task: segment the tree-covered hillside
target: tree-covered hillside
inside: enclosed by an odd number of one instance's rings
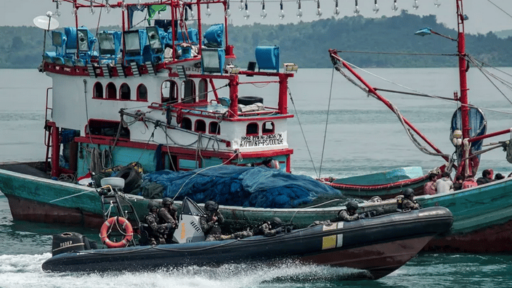
[[[457,34],[455,30],[451,30],[436,22],[435,15],[421,17],[403,12],[399,16],[378,18],[346,17],[339,19],[323,19],[312,22],[282,25],[268,25],[256,24],[252,26],[241,26],[229,27],[229,43],[235,46],[235,53],[238,59],[236,63],[242,67],[246,67],[248,61],[254,60],[254,48],[259,45],[279,45],[281,53],[280,62],[294,62],[302,68],[310,68],[331,67],[327,49],[370,51],[419,53],[456,53],[456,42],[437,36],[420,37],[414,35],[415,30],[425,27],[430,27],[435,31],[455,38]],[[3,40],[0,44],[0,68],[36,68],[41,60],[43,32],[36,27],[0,27],[0,34]],[[357,65],[365,67],[439,67],[454,66],[458,63],[455,57],[399,55],[401,56],[370,54],[341,53],[342,57]],[[491,32],[485,35],[467,35],[467,52],[478,59],[497,66],[512,66],[512,38],[501,39]]]

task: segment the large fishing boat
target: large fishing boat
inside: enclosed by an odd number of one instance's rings
[[[185,2],[176,0],[128,3],[107,1],[66,0],[54,1],[58,9],[71,8],[75,16],[75,26],[58,29],[59,24],[52,13],[34,19],[35,25],[45,30],[43,61],[38,70],[52,78],[53,84],[46,91],[45,130],[46,158],[44,163],[5,163],[0,166],[0,190],[7,196],[14,219],[58,223],[90,223],[102,217],[94,207],[89,190],[75,182],[88,175],[97,175],[134,162],[147,173],[163,169],[178,171],[205,169],[219,165],[258,166],[270,162],[281,170],[290,173],[292,149],[288,145],[287,120],[294,116],[288,112],[288,82],[298,67],[292,63],[285,63],[281,69],[279,46],[255,47],[255,62],[235,66],[235,48],[229,41],[227,28],[230,0]],[[78,11],[113,10],[102,17],[118,14],[121,23],[119,31],[92,31],[79,24]],[[218,5],[223,11],[217,24],[204,25],[201,20],[201,6]],[[386,180],[386,187],[371,190],[383,195],[390,193],[389,186],[403,187],[406,173],[399,177]],[[133,168],[119,172],[127,181],[126,192],[131,192],[140,174]],[[264,97],[254,97],[258,93],[242,94],[240,86],[262,87],[269,88]],[[142,21],[134,24],[134,20],[141,11],[148,14]],[[351,186],[355,190],[361,190],[369,185],[362,182]],[[46,47],[46,36],[50,35],[51,49]],[[264,101],[277,103],[275,107],[264,105]]]
[[[99,227],[103,221],[102,210],[95,204],[100,200],[95,189],[62,181],[68,174],[80,176],[103,170],[102,166],[113,167],[137,161],[149,172],[156,170],[154,158],[168,170],[204,169],[221,164],[242,165],[259,165],[267,159],[277,160],[288,173],[292,151],[287,144],[286,120],[292,117],[287,110],[287,82],[297,65],[286,64],[283,72],[279,72],[278,47],[260,47],[256,49],[257,67],[264,71],[255,71],[253,62],[246,71],[234,66],[234,48],[227,42],[226,15],[223,22],[207,29],[203,36],[202,25],[187,29],[186,12],[190,5],[198,12],[201,5],[216,3],[167,1],[152,3],[129,4],[121,2],[113,4],[84,1],[63,1],[73,3],[73,9],[115,8],[122,11],[123,31],[106,31],[95,37],[83,27],[68,27],[62,32],[52,31],[52,42],[56,48],[56,53],[46,52],[40,69],[53,79],[53,87],[48,89],[47,97],[52,94],[52,106],[47,106],[48,155],[52,179],[42,172],[18,164],[2,165],[0,172],[0,190],[7,196],[14,219],[44,222],[75,224]],[[454,224],[450,233],[430,242],[430,249],[446,251],[479,252],[499,252],[512,251],[510,226],[512,222],[512,178],[452,193],[416,197],[424,207],[441,206],[449,208],[454,216]],[[483,70],[478,61],[465,51],[463,1],[454,0],[457,9],[458,31],[457,41],[458,53],[451,56],[458,58],[460,77],[460,95],[452,99],[461,104],[450,124],[456,152],[451,157],[443,153],[404,118],[398,109],[354,71],[353,66],[340,57],[335,49],[329,52],[335,68],[354,83],[361,83],[365,94],[379,98],[397,115],[402,125],[411,127],[405,131],[423,152],[427,150],[411,135],[416,134],[436,151],[429,153],[448,161],[445,170],[456,169],[458,176],[475,175],[479,165],[479,156],[483,139],[510,133],[510,129],[486,134],[486,120],[480,110],[468,104],[468,90],[466,78],[467,60]],[[258,208],[224,204],[221,209],[229,224],[246,225],[277,216],[302,228],[314,221],[334,218],[342,200],[335,197],[306,208]],[[138,29],[130,26],[131,11],[159,4],[171,9],[171,21],[166,24]],[[238,96],[238,85],[277,85],[277,107],[272,108],[262,105],[262,99]],[[390,211],[396,210],[396,200],[361,204],[362,211],[380,208]],[[138,212],[143,213],[149,200],[141,196],[125,194]],[[380,184],[364,185],[360,183],[349,184],[354,192],[384,188]],[[402,180],[404,185],[390,183],[394,189],[425,180],[421,177]],[[38,20],[49,30],[53,27],[53,18],[44,16]],[[419,35],[436,34],[429,29],[418,30]],[[217,1],[227,11],[228,1]],[[99,52],[93,50],[95,39],[98,39]],[[351,79],[345,71],[354,74],[357,80]],[[276,80],[259,80],[270,76]],[[494,148],[509,144],[500,142]],[[64,158],[59,160],[62,147]],[[255,76],[244,82],[240,80]]]

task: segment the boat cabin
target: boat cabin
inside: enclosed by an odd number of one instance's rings
[[[76,27],[67,27],[49,32],[54,51],[45,51],[40,70],[52,78],[54,84],[47,91],[46,124],[48,153],[47,158],[51,159],[53,177],[67,172],[80,176],[88,173],[91,167],[98,164],[98,154],[104,168],[138,162],[148,171],[156,170],[155,162],[163,164],[163,168],[174,170],[187,170],[222,164],[245,165],[259,165],[270,159],[279,161],[281,168],[289,172],[292,150],[287,145],[287,119],[292,118],[287,109],[288,80],[298,68],[288,63],[280,73],[279,46],[255,46],[255,62],[239,64],[249,69],[241,69],[235,62],[234,46],[228,43],[227,15],[222,23],[202,26],[200,15],[195,19],[188,16],[191,11],[208,2],[187,3],[171,0],[155,3],[129,4],[120,2],[113,4],[100,4],[87,1],[69,0],[75,8],[119,8],[122,12],[121,31],[100,31],[96,33],[76,23]],[[132,24],[133,10],[155,9],[164,7],[169,19],[152,20],[143,28]],[[243,95],[239,89],[240,85],[269,86],[275,89],[263,97],[257,97],[251,93]],[[270,98],[277,99],[277,107],[271,107],[263,102]],[[212,4],[228,5],[228,1],[217,1]]]

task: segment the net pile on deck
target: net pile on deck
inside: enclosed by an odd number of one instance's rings
[[[178,192],[177,201],[187,196],[197,202],[204,202],[212,199],[222,205],[228,205],[250,207],[275,208],[291,208],[310,203],[319,198],[334,198],[341,197],[341,192],[310,177],[302,175],[295,175],[279,170],[262,167],[242,167],[225,165],[204,170],[197,170],[177,172],[166,170],[145,174],[142,189],[158,184],[163,186],[163,195],[153,194],[151,198],[168,197],[175,197]]]

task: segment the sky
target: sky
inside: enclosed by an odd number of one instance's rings
[[[319,19],[317,15],[317,2],[313,0],[301,0],[303,17],[299,19],[296,15],[297,11],[297,0],[283,0],[283,4],[285,17],[281,20],[279,16],[280,10],[280,0],[265,0],[265,6],[267,15],[263,20],[260,16],[262,9],[261,0],[248,0],[248,9],[250,17],[246,20],[243,16],[245,11],[239,11],[240,0],[231,0],[231,23],[235,25],[250,25],[254,23],[269,24],[282,24],[313,21]],[[378,0],[379,12],[374,14],[374,0],[358,0],[360,15],[367,17],[377,17],[398,15],[402,9],[412,14],[423,15],[436,15],[439,22],[443,23],[450,28],[456,28],[456,0]],[[512,17],[499,10],[492,2],[512,16],[512,0],[464,0],[464,13],[468,15],[469,19],[466,23],[466,32],[473,34],[512,29]],[[50,0],[0,0],[3,8],[0,13],[0,26],[34,26],[32,19],[37,16],[45,15],[47,11],[55,11],[55,4]],[[100,26],[113,25],[119,25],[121,17],[120,9],[114,9],[107,15],[104,8],[99,19],[100,9],[96,9],[92,16],[89,9],[79,9],[80,24],[92,28],[96,27],[100,19]],[[61,16],[57,18],[61,27],[74,26],[74,18],[72,14],[72,5],[68,3],[61,3]],[[203,23],[218,23],[223,21],[221,10],[222,5],[211,5],[212,17],[206,17],[206,9],[202,8]],[[338,17],[353,16],[356,0],[338,0],[340,13]],[[335,0],[320,0],[321,19],[332,18],[335,5]],[[143,0],[126,0],[127,3],[150,2]],[[394,1],[398,4],[398,12],[391,9]],[[420,7],[416,10],[412,7],[416,1]],[[134,23],[139,22],[142,18],[134,18]],[[434,2],[441,3],[439,7],[434,6]],[[117,0],[110,0],[110,2],[117,2]],[[106,0],[95,0],[100,2]]]

